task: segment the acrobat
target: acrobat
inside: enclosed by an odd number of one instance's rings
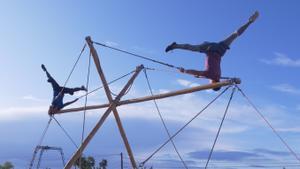
[[[48,113],[50,115],[73,103],[77,101],[79,99],[74,99],[74,100],[69,102],[63,103],[63,99],[65,94],[69,94],[73,96],[74,92],[81,91],[86,91],[86,89],[84,86],[72,88],[63,87],[58,84],[55,80],[49,73],[44,65],[42,64],[41,66],[43,70],[44,71],[45,71],[48,78],[47,82],[51,83],[53,90],[53,97],[51,105]]]
[[[192,51],[197,52],[204,53],[206,54],[205,63],[205,70],[203,71],[188,69],[180,68],[180,72],[189,74],[193,75],[197,77],[203,77],[207,78],[211,80],[211,83],[215,83],[220,81],[221,75],[221,67],[220,65],[222,56],[223,56],[230,47],[231,43],[247,29],[249,25],[253,23],[258,17],[259,13],[256,11],[249,19],[247,23],[242,26],[228,37],[226,39],[219,42],[205,42],[201,44],[197,45],[183,44],[178,44],[175,42],[166,47],[165,52],[168,52],[175,49],[180,49]],[[214,88],[213,90],[217,91],[221,89],[219,88]]]

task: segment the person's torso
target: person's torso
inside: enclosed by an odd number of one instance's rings
[[[225,56],[224,55],[229,48],[227,45],[222,42],[217,43],[213,42],[207,42],[206,46],[207,44],[207,46],[205,50],[205,53],[217,53],[221,56]]]
[[[62,91],[61,93],[62,88],[59,88],[59,90],[54,90],[53,92],[53,96],[52,105],[55,106],[59,107],[63,106],[63,101],[64,95]]]
[[[209,74],[210,78],[217,79],[219,79],[221,75],[221,68],[220,63],[221,65],[221,60],[222,56],[219,54],[215,52],[211,52],[207,53],[205,61],[205,69]]]

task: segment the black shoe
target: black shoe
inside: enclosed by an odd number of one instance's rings
[[[212,84],[220,82],[219,78],[218,80],[212,80],[211,84],[212,82]],[[218,88],[214,88],[211,90],[218,91],[222,88],[220,87],[216,87]]]
[[[166,47],[165,52],[169,52],[169,51],[174,49],[176,44],[176,42],[173,42],[172,44]]]
[[[86,91],[87,91],[87,90],[83,84],[81,87],[81,90]]]
[[[41,66],[41,68],[44,70],[42,71],[47,71],[43,63]]]
[[[216,88],[213,88],[214,91],[218,91],[222,88],[220,87]]]

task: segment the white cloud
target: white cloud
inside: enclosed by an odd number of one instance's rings
[[[0,108],[0,121],[6,121],[21,120],[27,118],[33,118],[47,116],[48,114],[49,105],[51,102],[52,98],[48,99],[40,99],[33,95],[26,95],[26,96],[19,97],[24,101],[17,104],[10,106],[2,106],[2,108]],[[103,98],[99,98],[105,95],[99,95],[99,96],[93,93],[89,96],[88,104],[96,104],[100,102],[105,102]],[[70,106],[66,107],[68,108],[75,107],[80,107],[84,106],[84,98],[82,98],[82,99],[78,101]],[[81,92],[77,92],[70,98],[66,97],[64,101],[69,101],[74,99],[74,97],[78,97],[83,95],[86,93],[79,91]]]
[[[32,95],[25,95],[27,96],[23,96],[22,99],[25,100],[37,102],[44,102],[49,100],[47,100],[38,98]]]
[[[275,53],[274,52],[275,56],[275,57],[271,59],[261,59],[260,61],[264,63],[272,65],[276,65],[290,67],[300,67],[300,59],[294,59],[290,58],[284,54],[276,52]]]
[[[199,92],[199,94],[189,94],[157,100],[158,105],[163,116],[167,123],[169,122],[178,123],[180,126],[184,124],[200,111],[211,99],[209,99],[206,92]],[[246,103],[237,98],[235,98],[230,107],[222,133],[232,134],[237,133],[241,133],[254,128],[266,128],[265,124],[255,112],[253,108]],[[219,99],[194,121],[190,125],[191,128],[205,130],[210,133],[215,133],[224,112],[228,100],[226,96]],[[152,100],[147,102],[125,105],[118,107],[118,109],[122,118],[151,120],[159,121],[160,120]],[[275,105],[265,105],[260,108],[261,110],[274,126],[279,126],[284,128],[284,122],[286,114],[283,107]],[[134,90],[127,95],[126,99],[134,98],[142,96],[149,95],[137,90]],[[99,113],[90,111],[90,115],[98,117]],[[181,83],[185,85],[189,85],[189,82],[182,80]],[[167,92],[163,90],[155,90],[156,93]]]
[[[191,88],[191,87],[195,87],[201,85],[198,83],[193,82],[183,79],[177,79],[176,82],[180,85],[184,87]],[[205,90],[206,93],[213,93],[213,90]]]
[[[281,128],[277,129],[277,131],[284,132],[295,132],[300,133],[300,127],[294,127],[290,128]]]
[[[177,79],[178,84],[182,85],[180,86],[189,87],[193,87],[198,86],[201,84],[195,83],[194,83],[190,81],[183,79]]]
[[[199,92],[197,93],[184,95],[157,100],[158,105],[165,120],[168,122],[178,123],[180,126],[184,124],[200,111],[212,99],[210,94],[209,98],[206,92]],[[235,98],[229,110],[227,119],[222,132],[230,134],[239,133],[243,132],[249,129],[264,126],[264,125],[254,113],[253,109],[248,105],[239,101],[240,100]],[[208,131],[208,132],[215,133],[215,131],[218,126],[223,114],[228,100],[226,96],[220,98],[193,122],[191,123],[190,127]],[[152,100],[147,102],[125,105],[118,107],[120,114],[123,118],[139,119],[154,120],[158,121],[160,120]],[[0,112],[0,120],[6,120],[21,119],[30,116],[38,116],[47,114],[48,108],[48,104],[42,104],[45,106],[35,105],[31,106],[3,108]],[[279,106],[264,106],[261,112],[266,112],[267,118],[271,119],[271,122],[278,124],[285,119],[282,118],[284,112]],[[143,91],[132,89],[124,99],[128,99],[148,95]],[[91,98],[88,103],[90,105],[108,103],[103,95],[104,98],[100,99]],[[99,117],[99,111],[89,111],[89,116]],[[83,100],[82,100],[69,107],[78,107],[83,106]],[[189,81],[177,80],[177,82],[187,86],[191,84]],[[32,95],[24,97],[24,99],[34,100]],[[156,93],[168,92],[168,91],[157,89]]]
[[[75,92],[74,95],[76,97],[85,97],[86,93],[85,91],[77,91],[79,92]],[[91,93],[87,95],[89,96],[87,97],[95,96],[95,93]]]
[[[115,42],[111,41],[106,41],[105,43],[106,45],[116,47],[114,46],[119,46],[119,44]]]
[[[184,124],[188,121],[206,105],[210,100],[203,97],[192,94],[165,99],[157,100],[157,103],[161,112],[163,116],[166,121]],[[222,131],[222,132],[227,133],[240,133],[245,131],[252,127],[260,126],[264,124],[259,121],[256,115],[253,115],[253,109],[248,106],[237,104],[233,104],[230,109],[228,117],[231,121],[227,121]],[[221,118],[225,109],[225,104],[227,103],[227,99],[220,99],[217,103],[213,105],[208,109],[193,122],[190,126],[194,128],[199,128],[214,133],[219,124]],[[118,109],[122,118],[130,118],[152,120],[160,120],[152,100],[147,102],[120,106]]]
[[[192,83],[190,81],[182,79],[177,79],[177,82],[181,85],[185,87],[187,87]]]
[[[35,116],[43,116],[48,113],[48,110],[49,106],[30,106],[26,107],[11,107],[0,109],[0,121],[6,121],[23,119],[23,118]]]
[[[136,45],[131,47],[133,51],[134,51],[144,54],[151,55],[155,55],[156,54],[155,50],[150,49],[146,47],[138,46]]]
[[[193,151],[196,147],[200,149],[206,149],[210,146],[218,128],[228,100],[228,94],[219,99],[202,114],[189,125],[187,129],[183,132],[181,136],[176,137],[175,141],[181,152]],[[235,136],[234,134],[239,134],[252,129],[261,128],[259,127],[266,128],[265,125],[255,113],[251,107],[240,101],[236,95],[229,110],[228,115],[225,121],[222,129],[222,133],[230,137],[221,137],[222,141],[218,142],[216,149],[221,149],[232,150],[242,148],[243,144],[238,142],[240,140],[234,140]],[[202,92],[197,93],[178,96],[165,99],[157,100],[158,105],[167,124],[176,123],[180,127],[193,117],[197,113],[212,99],[207,97],[208,93]],[[160,121],[154,105],[152,101],[141,103],[118,107],[121,118],[139,120]],[[13,107],[0,110],[0,120],[11,120],[20,119],[28,117],[35,117],[46,116],[48,110],[48,106],[37,106],[35,107]],[[284,113],[279,106],[263,106],[261,110],[271,122],[276,127],[280,121],[285,121],[282,117]],[[128,95],[132,98],[147,95],[144,91],[132,89]],[[284,132],[291,131],[296,132],[300,128],[288,128],[284,125],[280,125],[280,131]],[[97,111],[89,111],[88,116],[90,117],[99,118],[100,114],[98,109]],[[99,102],[106,103],[106,101],[97,99],[94,103],[93,98],[89,104],[99,104]],[[71,115],[73,121],[75,116],[77,121],[81,116],[78,112],[77,116]],[[170,154],[170,149],[165,149],[159,153],[165,152]],[[82,106],[81,102],[77,102],[73,107]],[[172,133],[178,129],[176,128],[169,128]],[[161,93],[163,90],[156,89],[156,92]],[[111,114],[108,118],[114,118]]]
[[[167,89],[159,89],[158,93],[161,94],[167,93],[171,91]]]
[[[281,84],[272,86],[272,90],[273,88],[274,90],[282,92],[291,94],[295,94],[299,95],[300,93],[300,89],[298,89],[295,87],[289,84],[288,84],[284,83],[286,84]]]

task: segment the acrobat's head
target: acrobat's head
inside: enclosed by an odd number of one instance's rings
[[[211,80],[212,85],[213,83],[217,83],[221,81],[219,80]],[[218,91],[222,88],[220,87],[216,87],[218,88],[213,88],[214,91]]]

